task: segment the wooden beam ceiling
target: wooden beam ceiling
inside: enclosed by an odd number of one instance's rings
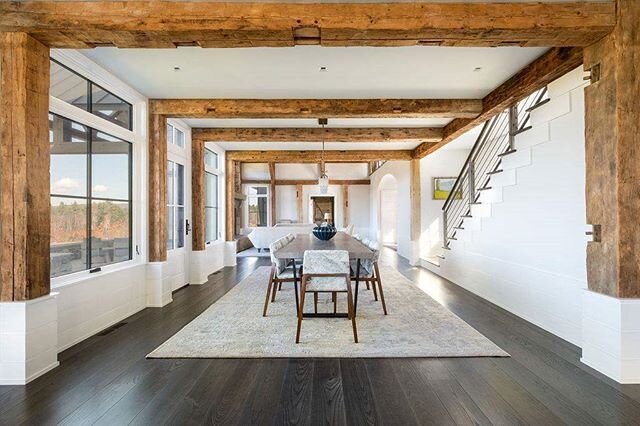
[[[320,163],[323,157],[325,162],[340,163],[366,162],[380,160],[396,160],[407,161],[412,159],[412,150],[354,150],[344,151],[330,150],[324,152],[324,158],[322,151],[313,150],[305,151],[226,151],[226,160],[251,163],[263,163],[267,162],[286,163]]]
[[[582,48],[576,47],[572,48],[556,48],[552,49],[520,71],[485,97],[483,101],[483,112],[474,119],[455,119],[444,127],[443,140],[436,144],[422,144],[414,150],[414,158],[421,158],[431,153],[449,143],[468,131],[481,124],[506,108],[579,66],[583,61]]]
[[[330,3],[216,3],[173,0],[169,1],[54,1],[0,2],[0,31],[27,32],[52,48],[88,48],[107,45],[125,48],[169,48],[182,46],[231,47],[287,46],[316,44],[326,46],[405,46],[412,45],[447,46],[586,46],[607,35],[616,23],[614,1],[591,2],[525,3],[387,3]]]
[[[477,99],[156,99],[151,102],[150,110],[151,114],[160,114],[176,118],[316,118],[320,117],[335,118],[475,118],[482,110],[482,101]]]
[[[426,128],[300,128],[197,128],[192,130],[193,137],[206,141],[217,142],[320,142],[324,140],[328,142],[411,142],[438,142],[442,140],[443,128],[426,127]]]

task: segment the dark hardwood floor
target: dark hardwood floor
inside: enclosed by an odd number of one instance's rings
[[[410,279],[425,284],[433,297],[511,354],[511,358],[419,359],[256,359],[146,360],[146,355],[198,315],[257,267],[268,263],[268,259],[240,258],[236,268],[228,268],[211,276],[207,285],[187,287],[176,292],[172,303],[164,308],[148,308],[124,320],[125,324],[109,333],[88,339],[60,354],[61,366],[24,387],[0,387],[0,424],[186,424],[377,424],[400,425],[423,424],[640,424],[640,386],[620,386],[580,363],[579,349],[427,271],[410,266],[392,250],[385,250],[384,258]]]

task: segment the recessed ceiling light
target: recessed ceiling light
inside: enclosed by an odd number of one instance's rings
[[[321,66],[319,70],[319,72],[327,72],[328,70],[326,66]]]

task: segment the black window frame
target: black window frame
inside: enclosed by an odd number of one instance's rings
[[[97,129],[56,113],[49,111],[50,115],[58,117],[69,122],[78,124],[87,128],[87,150],[86,154],[87,158],[86,195],[84,196],[60,194],[55,194],[50,191],[50,197],[82,200],[86,202],[86,235],[87,245],[86,262],[87,268],[82,270],[54,276],[50,278],[55,278],[79,272],[92,271],[94,267],[92,264],[92,201],[98,201],[115,202],[119,203],[128,202],[129,240],[129,255],[127,259],[107,264],[101,265],[95,268],[99,268],[133,260],[133,162],[133,143],[104,131]],[[93,137],[94,132],[98,132],[117,139],[128,144],[129,149],[128,156],[128,200],[104,197],[93,197],[92,172],[92,157],[93,153],[92,149]]]
[[[87,109],[86,111],[99,118],[133,132],[133,104],[132,104],[119,96],[106,89],[102,86],[96,83],[53,58],[50,57],[49,60],[64,68],[68,71],[76,75],[82,79],[87,83],[86,87],[87,97]],[[102,115],[96,114],[93,110],[93,92],[92,87],[95,86],[121,101],[125,104],[129,106],[129,126],[124,126],[120,123],[106,118]]]

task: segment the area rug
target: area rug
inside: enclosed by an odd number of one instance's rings
[[[274,303],[270,303],[267,316],[262,316],[263,306],[270,268],[262,266],[241,282],[199,316],[147,356],[149,358],[388,358],[407,357],[503,357],[509,355],[484,336],[434,300],[390,266],[383,266],[381,270],[388,315],[383,314],[381,303],[374,301],[373,292],[360,285],[357,315],[359,343],[354,343],[350,321],[345,318],[307,318],[303,320],[300,344],[294,343],[297,323],[293,283],[284,284]],[[329,294],[321,294],[319,312],[334,312]],[[340,294],[337,311],[346,311],[346,295]],[[305,312],[313,312],[313,298],[310,294],[305,303]]]

